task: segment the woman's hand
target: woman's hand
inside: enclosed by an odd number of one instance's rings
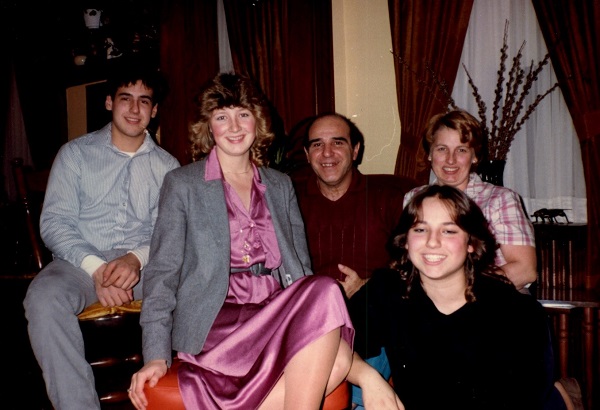
[[[383,409],[404,410],[405,408],[390,384],[386,381],[375,371],[377,375],[366,378],[365,382],[360,386],[363,393],[363,402],[366,410],[375,409]]]
[[[160,378],[162,378],[166,373],[168,368],[165,360],[153,360],[144,365],[145,366],[132,376],[131,384],[128,390],[130,399],[137,410],[145,410],[148,402],[144,392],[145,383],[148,382],[148,386],[151,388],[155,386]]]
[[[362,389],[363,399],[364,406],[366,410],[375,409],[380,410],[405,410],[404,406],[389,383],[372,367],[368,364],[356,353],[354,353],[352,365],[347,378],[349,382],[358,386]]]

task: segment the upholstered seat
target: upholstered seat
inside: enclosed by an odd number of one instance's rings
[[[179,360],[174,360],[173,364],[168,371],[167,375],[160,379],[156,386],[152,388],[146,386],[145,393],[149,404],[146,410],[162,410],[166,409],[173,410],[185,410],[179,390],[177,375],[177,370],[180,364]],[[344,382],[330,394],[326,397],[323,406],[323,410],[339,410],[348,409],[350,402],[350,390],[347,382]]]

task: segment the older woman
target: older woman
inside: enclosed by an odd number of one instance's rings
[[[465,192],[482,210],[499,245],[496,255],[496,264],[518,289],[523,288],[537,279],[536,267],[535,240],[533,227],[522,207],[519,195],[507,188],[496,186],[482,181],[474,171],[482,156],[484,136],[480,122],[469,113],[461,110],[456,110],[442,114],[438,114],[431,118],[427,125],[422,142],[436,178],[434,184],[452,186]],[[418,187],[407,193],[404,200],[405,205],[423,187]]]
[[[312,276],[303,224],[289,177],[267,167],[266,151],[272,138],[267,101],[249,79],[233,74],[221,74],[209,83],[198,99],[199,120],[192,126],[194,155],[203,159],[167,175],[161,193],[158,217],[152,240],[151,259],[145,272],[144,301],[141,317],[145,366],[132,377],[130,397],[137,409],[147,407],[144,385],[154,386],[171,364],[171,349],[177,351],[182,364],[178,373],[180,391],[186,408],[212,409],[293,408],[318,409],[325,393],[333,390],[344,378],[350,366],[353,331],[339,286],[332,278]]]

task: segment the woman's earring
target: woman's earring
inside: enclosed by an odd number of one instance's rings
[[[432,157],[430,155],[428,158],[428,161],[432,162],[430,161],[432,161]]]

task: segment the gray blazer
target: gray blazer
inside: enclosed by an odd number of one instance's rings
[[[170,366],[172,350],[195,354],[201,351],[209,331],[224,302],[228,289],[230,265],[230,241],[229,224],[222,180],[205,181],[205,160],[170,171],[165,177],[161,191],[158,216],[152,237],[149,264],[143,270],[143,305],[140,322],[143,329],[143,350],[145,362],[156,359],[167,360]],[[282,257],[282,265],[271,274],[285,287],[301,277],[312,274],[303,221],[300,214],[294,190],[288,176],[268,168],[259,168],[262,183],[267,187],[265,195]]]

